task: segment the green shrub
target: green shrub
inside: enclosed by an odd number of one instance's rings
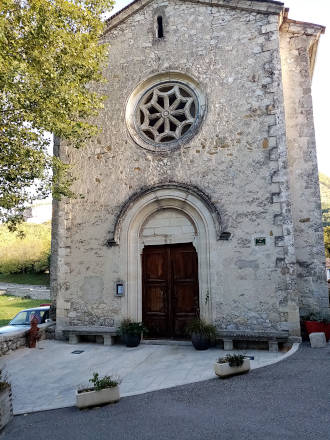
[[[50,244],[51,240],[51,226],[50,221],[42,224],[24,223],[21,228],[24,235],[22,239],[16,234],[8,230],[7,226],[3,225],[0,226],[0,274],[6,274],[26,272],[35,272],[39,273],[44,272],[49,268]]]
[[[239,367],[243,364],[245,357],[244,355],[236,354],[232,354],[234,355],[227,354],[225,357],[221,358],[219,358],[217,362],[221,364],[225,363],[229,363],[229,366],[232,367]]]
[[[144,326],[142,322],[134,322],[127,318],[122,321],[120,327],[120,331],[121,335],[141,335],[144,331],[146,334],[147,330],[145,326]]]
[[[330,258],[330,226],[328,226],[324,228],[324,234],[325,250],[326,258]]]
[[[93,374],[93,378],[88,380],[93,384],[93,389],[97,391],[99,391],[106,388],[112,388],[116,386],[120,383],[120,379],[110,376],[108,376],[100,377],[98,373],[94,372]]]
[[[210,324],[205,321],[201,319],[197,318],[192,321],[188,324],[186,328],[186,332],[188,335],[192,335],[193,333],[202,335],[212,339],[216,339],[216,329],[214,325]]]

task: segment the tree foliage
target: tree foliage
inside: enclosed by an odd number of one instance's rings
[[[51,141],[44,133],[49,132],[78,148],[98,130],[90,121],[90,117],[96,115],[102,104],[104,98],[90,88],[90,83],[102,81],[102,67],[107,51],[107,46],[99,42],[104,29],[103,14],[112,7],[113,0],[1,0],[0,11],[0,173],[0,220],[8,222],[12,229],[22,218],[22,213],[27,203],[37,198],[44,198],[51,191],[57,199],[63,195],[70,195],[70,179],[67,166],[57,158],[53,158],[48,152]]]
[[[320,173],[319,175],[320,187],[321,196],[322,212],[322,217],[323,225],[324,227],[329,226],[330,226],[330,177],[324,174]]]
[[[325,253],[327,258],[330,258],[330,226],[328,226],[324,228],[324,235],[325,249]]]

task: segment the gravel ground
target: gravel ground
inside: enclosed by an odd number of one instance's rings
[[[18,416],[8,425],[0,436],[0,440],[31,440],[37,437],[49,440],[86,440],[156,440],[237,440],[330,440],[330,345],[323,349],[311,349],[305,343],[296,354],[277,364],[252,371],[248,374],[223,380],[217,378],[206,381],[132,397],[123,398],[119,403],[89,410],[78,411],[75,407]]]

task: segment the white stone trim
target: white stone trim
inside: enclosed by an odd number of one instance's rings
[[[135,320],[142,321],[142,278],[141,257],[144,245],[140,233],[147,219],[161,209],[176,209],[186,214],[190,219],[196,231],[194,243],[198,256],[198,267],[200,314],[204,318],[209,321],[213,321],[212,295],[211,282],[211,261],[212,247],[216,242],[216,232],[213,218],[210,212],[201,199],[183,189],[175,188],[162,188],[146,194],[132,205],[125,213],[120,232],[120,266],[122,270],[121,276],[126,282],[126,302],[123,314]],[[148,245],[152,243],[148,239]],[[158,240],[155,244],[160,244]]]

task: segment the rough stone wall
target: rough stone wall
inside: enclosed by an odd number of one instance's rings
[[[121,278],[120,247],[109,248],[104,245],[115,225],[116,217],[124,203],[137,191],[160,183],[175,182],[197,187],[209,197],[221,214],[223,230],[232,233],[230,241],[214,243],[211,258],[211,292],[215,321],[220,329],[288,329],[293,334],[299,334],[299,321],[296,285],[295,260],[288,180],[284,112],[281,78],[278,23],[281,5],[241,0],[193,3],[179,0],[154,0],[141,7],[141,2],[111,20],[105,40],[110,42],[109,62],[105,74],[109,82],[99,90],[109,96],[98,120],[104,131],[81,151],[68,151],[61,146],[62,154],[73,163],[77,181],[74,189],[84,197],[61,203],[56,219],[61,224],[55,239],[56,279],[54,293],[57,297],[57,323],[59,331],[65,325],[97,324],[116,325],[123,316],[123,298],[114,297],[113,287],[116,279]],[[199,131],[189,142],[170,154],[147,151],[135,144],[128,133],[125,121],[126,102],[137,85],[150,75],[166,71],[182,72],[196,79],[207,97],[207,110]],[[155,19],[160,12],[163,16],[165,37],[160,40],[155,37]],[[266,237],[266,246],[255,246],[256,237]]]
[[[57,310],[61,316],[65,303],[62,301],[63,295],[58,294],[67,290],[69,285],[68,280],[70,274],[71,254],[71,241],[70,237],[71,229],[71,199],[65,199],[60,201],[53,199],[52,220],[51,256],[50,275],[50,293],[52,305],[50,311],[50,319],[56,320]],[[65,148],[61,149],[59,139],[55,136],[53,151],[54,155],[61,157],[64,162],[69,162],[69,159],[65,153]],[[78,190],[78,197],[80,193]]]
[[[16,332],[13,334],[5,335],[1,335],[0,338],[0,356],[7,354],[9,354],[19,348],[27,346],[26,345],[26,331]]]
[[[13,416],[12,395],[11,385],[7,385],[9,386],[4,389],[0,390],[0,431],[12,420]]]
[[[16,286],[14,287],[8,287],[5,291],[7,295],[10,295],[20,297],[28,297],[34,299],[39,299],[41,300],[50,299],[50,290],[46,288],[42,287],[22,287]]]
[[[325,272],[325,255],[323,237],[319,182],[314,129],[311,88],[311,59],[313,62],[314,50],[323,27],[286,20],[281,28],[281,54],[282,62],[288,149],[288,159],[294,228],[294,234],[297,263],[297,287],[300,299],[300,308],[303,315],[312,312],[327,311],[329,304]]]
[[[9,354],[19,348],[27,346],[27,334],[29,330],[24,330],[6,334],[0,335],[0,357],[6,354]],[[39,326],[39,330],[40,340],[47,339],[55,339],[55,323],[46,323],[48,324],[43,324]]]

